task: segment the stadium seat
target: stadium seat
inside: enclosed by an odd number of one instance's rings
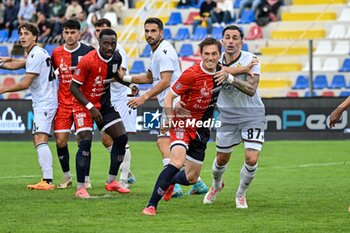
[[[199,16],[199,12],[190,12],[186,20],[183,24],[186,25],[192,25],[195,17]]]
[[[144,61],[140,60],[135,60],[130,70],[130,74],[136,74],[145,73],[146,71]]]
[[[1,69],[0,70],[0,75],[7,75],[12,74],[12,71],[11,70]]]
[[[9,56],[9,51],[7,46],[5,45],[1,45],[0,48],[0,56]]]
[[[12,43],[18,42],[19,41],[19,37],[18,32],[17,30],[13,30],[12,33],[11,37],[7,40],[7,42]]]
[[[331,52],[335,55],[344,55],[348,54],[350,50],[349,46],[349,42],[348,41],[338,40],[337,40],[333,51]]]
[[[346,58],[344,61],[342,66],[339,70],[339,72],[349,72],[350,70],[350,58]]]
[[[4,97],[1,93],[0,95],[0,100],[3,100],[4,98]]]
[[[222,38],[222,34],[223,28],[221,27],[213,27],[212,34],[211,36],[216,39],[219,40],[223,39]]]
[[[242,0],[235,0],[234,3],[233,7],[235,8],[233,9],[239,9],[240,5],[240,1]]]
[[[254,25],[249,29],[248,34],[245,38],[247,40],[253,40],[262,39],[263,37],[263,31],[261,27],[257,25]]]
[[[306,97],[310,97],[310,92],[308,91],[306,91],[304,96]],[[317,94],[314,90],[312,93],[313,98],[314,97],[318,96],[317,95]]]
[[[138,84],[138,89],[141,91],[145,91],[150,89],[151,87],[152,89],[152,84]]]
[[[182,44],[182,45],[178,54],[179,57],[188,56],[192,56],[194,52],[193,53],[193,49],[192,44]]]
[[[253,10],[244,10],[242,14],[241,20],[240,18],[237,23],[240,24],[247,24],[251,23],[255,21],[255,17],[254,12]]]
[[[195,33],[192,35],[191,40],[195,40],[197,41],[202,40],[207,37],[207,29],[203,27],[199,26],[198,28],[197,26]]]
[[[21,99],[20,95],[18,94],[20,93],[14,92],[13,93],[9,93],[9,96],[8,94],[7,99],[13,100],[14,99]]]
[[[12,74],[15,75],[24,75],[26,72],[25,68],[23,68],[16,70],[12,70]]]
[[[178,41],[180,41],[185,40],[190,38],[190,33],[188,28],[179,28],[177,32],[175,38],[174,36],[173,40]]]
[[[299,97],[299,96],[298,92],[294,91],[291,91],[287,93],[287,97],[291,98],[292,97]]]
[[[334,89],[346,88],[346,83],[345,76],[343,75],[334,75],[334,76],[329,87],[329,88]]]
[[[51,57],[53,50],[58,46],[55,44],[47,44],[44,46],[44,50],[45,48],[50,55]]]
[[[323,97],[334,97],[334,92],[332,91],[324,91],[322,94]]]
[[[164,39],[169,40],[172,38],[171,34],[171,30],[168,28],[164,28],[163,33],[163,35]]]
[[[151,46],[148,44],[146,44],[146,45],[142,53],[141,55],[140,53],[140,57],[150,57],[151,55]]]
[[[343,9],[340,15],[337,19],[337,21],[342,22],[350,22],[350,8],[343,8]]]
[[[299,75],[296,80],[295,84],[292,87],[292,89],[305,89],[309,87],[309,78],[303,75]]]
[[[344,25],[340,25],[336,24],[332,26],[329,35],[328,33],[328,38],[331,39],[340,39],[344,38],[346,33],[345,27]]]
[[[324,71],[337,71],[339,68],[339,63],[338,58],[334,57],[327,57],[325,61],[321,70]]]
[[[4,29],[0,30],[0,43],[2,43],[8,40],[8,38],[9,34],[7,29]]]
[[[321,59],[318,57],[314,57],[313,60],[313,70],[316,71],[320,71],[321,69]],[[309,71],[310,62],[308,60],[302,70],[305,71]]]
[[[346,39],[350,39],[350,26],[349,26],[346,33],[345,37]]]
[[[245,51],[249,52],[249,48],[247,43],[243,43],[242,48],[243,51]]]
[[[2,86],[7,87],[8,87],[15,84],[16,83],[15,78],[11,77],[6,77],[3,82],[2,85]]]
[[[313,83],[314,90],[315,89],[323,89],[328,88],[328,84],[326,75],[317,75],[314,80]]]
[[[341,92],[340,92],[339,96],[342,97],[346,97],[350,96],[350,91],[343,91]]]
[[[319,41],[317,45],[316,49],[314,53],[316,55],[323,55],[330,54],[332,50],[332,42],[330,40],[326,40],[324,41]]]
[[[182,24],[182,17],[180,12],[172,12],[170,16],[168,21],[164,24],[167,25],[175,25]]]

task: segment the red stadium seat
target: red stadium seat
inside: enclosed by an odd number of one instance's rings
[[[186,25],[192,25],[195,17],[199,16],[199,12],[190,12],[190,14],[189,14],[187,19],[186,20],[183,24]]]
[[[257,25],[252,26],[249,30],[248,35],[244,38],[247,40],[251,40],[262,39],[263,37],[263,31],[261,27]]]
[[[13,93],[9,93],[9,96],[8,94],[7,99],[21,99],[20,95],[18,95],[20,94],[15,92]]]
[[[334,97],[334,92],[332,91],[324,91],[322,94],[323,97]]]
[[[291,91],[287,93],[287,97],[299,97],[299,96],[298,92],[294,91]]]
[[[6,77],[3,82],[2,84],[4,87],[8,87],[15,84],[16,81],[15,80],[13,77]]]

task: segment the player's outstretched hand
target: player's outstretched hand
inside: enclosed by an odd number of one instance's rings
[[[246,73],[249,73],[251,71],[252,67],[258,64],[259,63],[259,59],[257,57],[253,57],[253,58],[250,63],[246,66]]]
[[[346,109],[338,107],[330,114],[330,118],[329,127],[332,128],[334,127],[336,123],[338,123],[342,114],[342,112]]]
[[[176,113],[176,117],[178,118],[182,118],[189,117],[191,116],[191,112],[189,110],[185,109],[186,104],[182,101],[179,101],[175,104],[174,109]]]
[[[93,120],[94,121],[98,124],[102,124],[103,123],[103,119],[101,114],[99,110],[95,107],[94,107],[90,109],[90,113]]]
[[[225,69],[221,69],[221,70],[216,72],[214,76],[214,79],[217,84],[218,85],[219,85],[228,78],[228,74],[223,70]]]
[[[132,98],[134,99],[129,100],[127,105],[131,108],[135,109],[140,106],[144,104],[146,100],[144,96],[139,96],[141,97]]]

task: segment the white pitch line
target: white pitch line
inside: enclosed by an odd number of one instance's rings
[[[325,167],[341,165],[346,165],[350,164],[350,162],[348,162],[344,161],[344,162],[325,163],[318,163],[306,164],[302,164],[290,166],[278,166],[264,167],[260,167],[258,168],[259,170],[264,169],[287,169],[304,168],[321,167]],[[202,172],[212,172],[212,170],[202,170]]]
[[[20,179],[33,178],[42,177],[39,175],[23,175],[19,176],[10,176],[0,177],[0,179]]]

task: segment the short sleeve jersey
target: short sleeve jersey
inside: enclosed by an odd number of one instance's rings
[[[58,91],[58,103],[62,106],[72,107],[73,103],[73,97],[69,89],[75,68],[82,57],[94,49],[93,47],[86,45],[82,43],[78,42],[78,47],[73,50],[68,49],[63,45],[55,48],[52,54],[52,61],[54,69],[58,71],[59,84]]]
[[[215,72],[211,73],[207,71],[202,68],[202,63],[198,63],[193,66],[187,69],[173,85],[172,84],[171,90],[175,95],[181,97],[181,101],[185,102],[185,108],[191,112],[191,119],[200,120],[205,121],[212,117],[215,105],[220,89],[220,87],[216,85],[213,76]]]
[[[240,123],[255,120],[259,117],[265,118],[265,110],[264,105],[260,97],[257,89],[255,95],[251,97],[248,95],[237,89],[233,86],[226,83],[223,86],[218,98],[217,105],[219,111],[221,120],[226,121],[232,121],[236,123]],[[251,61],[255,55],[249,52],[241,51],[240,57],[228,65],[225,61],[223,54],[221,58],[221,62],[224,66],[235,67],[247,66]],[[260,64],[253,66],[251,73],[260,75]],[[236,78],[246,81],[247,79],[246,75],[237,75]]]
[[[149,70],[152,74],[153,78],[153,82],[152,86],[154,87],[156,85],[160,82],[161,78],[160,74],[165,71],[172,71],[171,84],[177,80],[181,74],[177,53],[172,45],[166,40],[162,40],[159,45],[151,55],[150,59],[150,63]],[[168,88],[162,92],[158,94],[157,98],[160,106],[163,107],[165,95],[166,95],[170,88]]]
[[[127,95],[129,91],[129,88],[126,86],[118,82],[112,82],[111,85],[111,98],[112,104],[116,104],[114,103],[122,101],[127,101]],[[122,62],[121,67],[125,68],[127,71],[128,67],[128,60],[127,55],[123,47],[118,43],[117,42],[117,47],[116,49],[120,54],[122,58]]]
[[[83,57],[80,61],[76,70],[73,76],[73,81],[81,85],[80,89],[84,95],[97,109],[101,110],[101,108],[111,106],[110,95],[110,83],[116,74],[117,76],[118,69],[121,65],[122,59],[119,53],[115,52],[111,58],[107,60],[100,55],[98,50],[94,50],[89,53]],[[81,105],[74,97],[73,105]]]
[[[30,91],[32,95],[32,101],[33,109],[48,109],[57,108],[58,105],[57,100],[57,87],[50,56],[46,50],[38,46],[34,46],[29,53],[27,57],[26,64],[26,73],[36,74],[37,76],[32,83],[30,87]]]

